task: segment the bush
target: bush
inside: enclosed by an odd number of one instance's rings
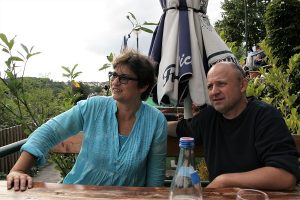
[[[295,54],[300,53],[300,39],[299,35],[300,31],[300,0],[273,0],[268,6],[264,18],[264,22],[266,27],[267,33],[266,42],[272,49],[272,54],[278,58],[278,62],[273,64],[279,67],[282,66],[286,66],[290,58]]]
[[[300,0],[273,0],[268,6],[264,18],[265,24],[267,32],[267,36],[265,40],[267,45],[270,47],[270,51],[273,57],[277,58],[273,63],[282,70],[285,71],[290,61],[290,58],[296,54],[300,54],[300,39],[299,35],[300,31]],[[291,87],[291,92],[296,94],[300,89],[300,67],[295,67],[292,74],[289,74],[289,81],[294,83]],[[299,97],[297,101],[296,99],[296,104],[299,105],[300,103]],[[300,112],[299,108],[297,111]],[[297,65],[296,63],[293,64]]]
[[[247,91],[247,96],[255,96],[259,99],[267,103],[274,105],[282,114],[289,129],[292,134],[300,134],[300,116],[298,113],[299,108],[299,104],[297,104],[297,100],[299,100],[300,94],[299,90],[295,93],[291,89],[294,84],[291,80],[291,76],[300,69],[300,54],[296,54],[290,58],[289,63],[284,70],[274,65],[268,71],[265,69],[259,69],[262,75],[260,78],[256,78],[249,81],[249,85]],[[272,61],[272,55],[269,55]],[[268,47],[264,47],[268,50]]]

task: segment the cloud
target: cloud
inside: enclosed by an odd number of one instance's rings
[[[162,13],[159,1],[145,0],[109,0],[105,1],[101,0],[0,0],[0,32],[5,34],[10,38],[17,34],[16,42],[21,42],[29,46],[34,45],[36,50],[43,53],[30,59],[25,75],[30,76],[47,76],[54,80],[66,80],[62,75],[63,71],[60,66],[72,67],[76,64],[79,64],[78,69],[83,72],[78,78],[79,81],[107,81],[107,71],[99,72],[98,70],[103,64],[107,62],[106,57],[110,52],[117,54],[119,53],[124,35],[128,34],[133,27],[126,18],[128,12],[133,12],[141,24],[145,21],[152,22],[158,22]],[[141,52],[147,54],[150,45],[152,34],[142,32],[139,36],[139,48]],[[211,19],[215,19],[216,15],[220,15],[220,13],[216,13],[219,1],[214,1],[209,2],[208,13]],[[133,33],[129,41],[129,47],[136,48],[136,39]],[[212,5],[214,8],[213,12],[209,13]],[[156,27],[148,27],[153,29]]]

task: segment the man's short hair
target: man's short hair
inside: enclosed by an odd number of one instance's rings
[[[216,63],[213,65],[223,64],[231,66],[239,75],[239,76],[241,79],[246,78],[246,73],[243,68],[239,65],[233,62],[223,61]]]

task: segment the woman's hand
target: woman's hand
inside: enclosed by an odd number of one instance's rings
[[[7,182],[7,189],[15,188],[13,189],[16,191],[20,191],[18,190],[25,191],[28,187],[28,189],[32,188],[33,184],[33,182],[32,177],[25,173],[29,171],[34,164],[35,162],[35,157],[29,153],[25,151],[23,151],[20,156],[16,163],[9,173],[6,178]]]
[[[7,176],[6,178],[7,182],[7,189],[15,188],[13,189],[16,191],[20,191],[18,190],[25,191],[28,187],[28,189],[32,188],[33,184],[33,180],[32,177],[25,173],[21,171],[11,171]]]

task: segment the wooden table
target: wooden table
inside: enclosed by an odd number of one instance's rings
[[[0,181],[0,200],[57,200],[64,199],[75,200],[79,199],[83,200],[90,199],[122,199],[126,200],[131,199],[147,200],[152,199],[156,199],[167,200],[169,193],[169,188],[165,187],[154,187],[150,188],[138,187],[124,187],[102,186],[69,185],[63,184],[52,183],[34,182],[34,188],[27,190],[24,192],[16,192],[12,190],[6,190],[6,181]],[[203,200],[216,200],[220,199],[224,200],[235,199],[236,192],[239,190],[237,188],[211,189],[203,188]],[[271,200],[300,200],[300,187],[292,191],[279,192],[266,192],[269,196]]]

